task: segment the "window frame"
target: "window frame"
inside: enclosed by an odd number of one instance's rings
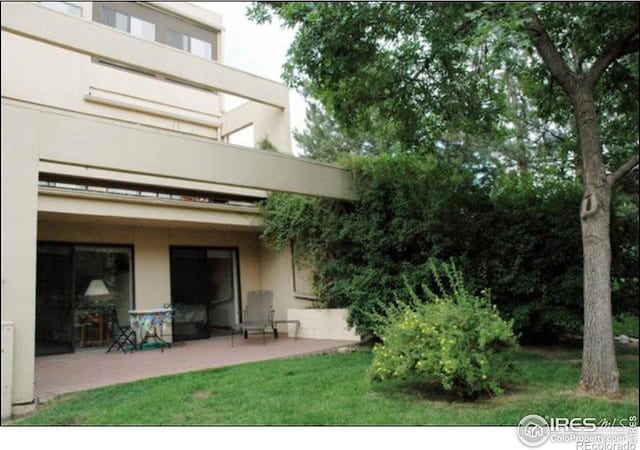
[[[125,32],[135,37],[154,42],[157,42],[157,25],[154,23],[134,15],[127,12],[124,12],[106,5],[99,5],[101,10],[100,12],[100,16],[102,20],[100,23],[114,28],[120,31]],[[139,21],[142,24],[147,24],[152,26],[153,32],[153,37],[149,38],[139,34],[135,34],[132,30],[132,24],[133,20]],[[126,30],[118,27],[118,15],[124,16],[126,19]],[[114,16],[114,25],[108,24],[105,19],[107,16],[104,11],[112,12]]]
[[[170,46],[179,50],[185,51],[191,54],[205,59],[212,60],[213,50],[213,43],[196,37],[181,31],[178,31],[168,27],[165,33],[165,44]],[[193,51],[193,47],[194,41],[204,44],[208,45],[209,52],[208,56],[204,56],[200,54]],[[169,34],[173,34],[177,37],[180,37],[183,45],[179,47],[169,42]]]

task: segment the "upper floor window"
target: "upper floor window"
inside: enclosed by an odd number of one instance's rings
[[[172,46],[189,52],[195,55],[212,60],[212,47],[211,43],[167,28],[166,37],[166,43]]]
[[[82,8],[76,5],[66,2],[57,2],[54,1],[50,2],[39,2],[44,6],[56,11],[57,11],[73,16],[78,17],[82,17]]]
[[[190,20],[139,2],[94,2],[93,13],[93,20],[139,37],[174,47],[204,58],[217,60],[217,47],[218,31],[209,28]]]
[[[139,18],[110,8],[102,5],[102,23],[144,39],[155,41],[156,37],[156,28],[154,24],[145,20]]]

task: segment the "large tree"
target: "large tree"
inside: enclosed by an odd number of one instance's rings
[[[599,40],[584,38],[591,43],[573,51],[573,69],[569,65],[567,59],[561,54],[542,21],[534,11],[530,12],[531,18],[526,24],[533,43],[545,66],[570,100],[575,119],[583,166],[584,193],[580,210],[584,261],[584,301],[585,313],[583,359],[580,387],[586,391],[604,394],[618,394],[618,374],[613,339],[611,307],[611,271],[610,215],[612,187],[628,172],[638,164],[638,153],[609,174],[605,163],[596,98],[598,84],[606,70],[618,60],[630,54],[638,52],[638,4],[622,9],[628,14],[628,18],[620,17],[614,31],[606,27],[609,33],[608,39]],[[603,21],[588,31],[595,32],[602,29]],[[602,14],[600,10],[594,12],[595,17]],[[591,63],[585,68],[585,59]],[[637,122],[628,125],[637,127]]]
[[[258,21],[269,20],[272,11],[282,18],[286,26],[297,28],[284,73],[291,85],[301,87],[317,99],[345,130],[374,130],[384,122],[387,134],[407,152],[442,151],[455,146],[474,151],[470,143],[487,142],[497,146],[496,136],[508,136],[524,156],[515,161],[524,168],[525,142],[543,139],[545,133],[573,135],[577,175],[583,180],[584,194],[580,211],[584,265],[584,348],[580,389],[596,394],[615,395],[618,391],[618,373],[613,342],[610,273],[611,264],[610,219],[612,190],[615,184],[638,164],[638,22],[640,4],[631,2],[613,3],[411,3],[367,2],[363,3],[277,2],[253,6],[250,14]],[[528,104],[526,114],[517,108],[524,103]]]

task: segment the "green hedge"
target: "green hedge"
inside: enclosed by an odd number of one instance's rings
[[[490,288],[494,302],[504,316],[514,321],[514,329],[526,338],[557,337],[564,333],[579,333],[582,325],[582,250],[578,211],[582,190],[576,183],[547,176],[504,175],[494,180],[483,180],[471,170],[434,158],[405,155],[354,158],[344,164],[354,173],[357,201],[351,202],[281,194],[272,195],[263,206],[265,225],[262,237],[268,245],[279,250],[293,241],[295,255],[305,255],[317,268],[314,280],[316,293],[327,307],[349,307],[351,324],[362,334],[371,335],[374,326],[371,314],[380,312],[404,291],[405,281],[421,296],[421,284],[428,272],[425,262],[431,258],[454,261],[466,276],[471,290]],[[614,280],[624,280],[614,286],[614,311],[637,311],[638,274],[637,205],[633,214],[633,202],[626,201],[631,212],[614,219],[623,232],[614,241]],[[615,265],[623,256],[625,265]]]

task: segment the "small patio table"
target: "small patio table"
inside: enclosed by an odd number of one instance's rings
[[[139,349],[143,349],[143,344],[151,339],[160,344],[161,351],[163,352],[165,346],[171,347],[171,343],[164,340],[162,336],[172,316],[172,310],[167,308],[159,308],[161,309],[138,310],[129,310],[131,328],[135,331],[137,342],[139,342]]]
[[[298,340],[297,339],[298,330],[300,326],[300,321],[298,320],[274,320],[273,324],[274,330],[274,335],[276,339],[278,336],[278,330],[277,325],[280,324],[288,324],[292,323],[295,324],[294,340]]]

